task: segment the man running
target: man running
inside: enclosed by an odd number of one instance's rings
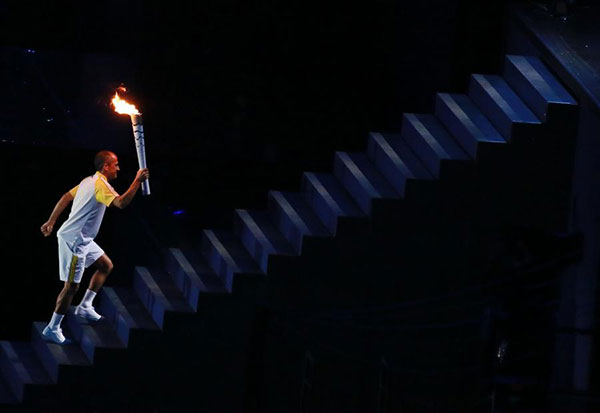
[[[108,182],[115,179],[120,168],[117,156],[109,151],[102,151],[97,153],[94,159],[96,174],[83,179],[80,184],[63,195],[56,205],[47,222],[42,225],[41,231],[46,238],[51,234],[56,221],[66,207],[73,201],[70,215],[57,232],[59,256],[59,268],[60,278],[65,284],[57,299],[55,310],[49,323],[42,332],[45,339],[60,344],[65,343],[65,338],[60,327],[63,318],[79,286],[84,270],[93,265],[95,270],[81,303],[75,308],[75,314],[87,320],[98,321],[103,317],[95,311],[91,303],[113,268],[111,260],[94,241],[100,227],[106,206],[114,206],[122,209],[129,205],[143,181],[149,178],[148,168],[138,170],[135,178],[129,188],[123,195],[119,195]]]

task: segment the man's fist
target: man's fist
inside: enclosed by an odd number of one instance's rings
[[[52,232],[54,223],[49,221],[48,221],[41,226],[41,230],[42,234],[46,237],[50,235]]]
[[[149,178],[149,169],[147,168],[142,168],[144,169],[139,169],[136,175],[135,180],[141,183]]]

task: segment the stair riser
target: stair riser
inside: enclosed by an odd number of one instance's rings
[[[334,175],[338,178],[342,185],[366,214],[370,215],[371,211],[371,202],[375,195],[369,192],[367,188],[365,188],[364,181],[362,181],[363,177],[357,176],[348,162],[343,160],[342,155],[336,154],[334,165]]]
[[[65,318],[71,332],[71,338],[76,342],[78,342],[81,348],[88,358],[93,361],[94,354],[95,350],[95,346],[90,339],[90,338],[86,336],[84,331],[83,326],[76,316],[70,312]]]
[[[223,268],[225,264],[221,256],[216,249],[203,234],[201,249],[202,254],[205,258],[210,268],[214,270],[219,277],[224,278],[225,274],[225,269]]]
[[[470,82],[469,91],[469,96],[481,111],[504,137],[507,141],[511,141],[513,137],[512,132],[513,123],[507,114],[503,111],[489,94],[483,89],[482,85],[472,78]]]
[[[209,265],[223,283],[225,287],[229,290],[231,289],[232,282],[234,274],[233,270],[227,262],[225,258],[220,255],[214,248],[210,248],[208,252],[210,255],[210,259],[206,259]],[[208,257],[206,254],[203,256]]]
[[[531,109],[541,120],[546,121],[548,117],[547,110],[547,103],[544,98],[529,81],[518,69],[518,68],[507,59],[505,61],[503,75],[507,82]]]
[[[137,295],[140,299],[145,307],[150,313],[153,319],[161,329],[163,325],[165,310],[164,304],[160,302],[149,287],[144,281],[138,272],[134,276],[134,288]]]
[[[175,257],[171,251],[166,253],[165,262],[167,271],[173,279],[178,289],[182,291],[188,303],[194,311],[196,311],[200,292],[200,288],[190,280],[189,276]]]
[[[204,233],[201,246],[202,254],[209,266],[223,282],[227,288],[231,288],[231,283],[234,271],[229,264],[225,257],[222,256],[214,245],[210,241]]]
[[[370,160],[374,163],[376,167],[402,197],[405,193],[406,177],[401,171],[390,156],[396,156],[395,154],[391,154],[383,149],[380,142],[371,135],[370,134],[368,142],[368,155]]]
[[[111,323],[115,328],[115,330],[121,342],[127,345],[129,341],[129,334],[131,326],[122,314],[119,313],[114,303],[113,303],[105,293],[100,298],[100,302],[99,309],[101,314],[105,317],[107,322]]]
[[[234,218],[234,231],[248,252],[259,265],[259,266],[263,272],[267,272],[268,258],[269,254],[274,253],[274,250],[257,239],[256,234],[249,228],[248,223],[244,221],[237,212]]]
[[[33,347],[39,359],[53,382],[57,382],[58,378],[59,370],[59,364],[53,356],[48,348],[47,344],[34,328],[32,335],[32,341]]]
[[[269,198],[269,210],[274,223],[282,234],[290,243],[294,247],[294,251],[298,254],[300,254],[302,250],[303,233],[299,227],[294,223],[292,219],[285,210],[271,195]]]
[[[313,185],[313,183],[306,179],[304,186],[304,191],[307,201],[321,221],[331,233],[335,234],[337,229],[337,223],[338,215],[330,206],[323,196]]]
[[[14,396],[20,401],[24,400],[23,399],[25,384],[22,379],[22,376],[18,374],[16,365],[8,357],[3,350],[0,349],[0,367],[2,375],[6,382],[9,386]]]
[[[124,345],[127,346],[129,345],[129,342],[131,326],[127,321],[121,314],[117,314],[116,319],[111,322],[115,326],[115,330],[119,338]]]
[[[459,120],[449,107],[438,97],[436,98],[435,111],[436,116],[440,119],[455,138],[459,144],[467,153],[472,158],[477,158],[478,142]]]
[[[440,157],[426,141],[412,123],[405,118],[403,118],[402,129],[402,137],[404,140],[411,148],[421,160],[427,169],[434,177],[439,178],[440,174]]]
[[[95,354],[96,346],[92,339],[85,334],[84,333],[80,342],[80,346],[83,351],[91,362],[94,362],[94,358]]]
[[[216,267],[212,267],[223,283],[226,289],[231,290],[232,281],[234,276],[233,270],[227,263],[224,257],[218,256],[219,263]],[[214,253],[217,254],[216,250]]]

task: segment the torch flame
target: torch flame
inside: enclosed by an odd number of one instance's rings
[[[119,97],[118,92],[115,92],[115,95],[111,102],[114,107],[116,112],[120,114],[135,115],[141,115],[137,108],[133,105],[124,100]]]

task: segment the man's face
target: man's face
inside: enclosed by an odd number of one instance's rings
[[[115,155],[111,155],[111,156],[107,161],[104,166],[103,170],[103,174],[106,176],[109,181],[117,178],[117,173],[120,169],[118,159]]]

